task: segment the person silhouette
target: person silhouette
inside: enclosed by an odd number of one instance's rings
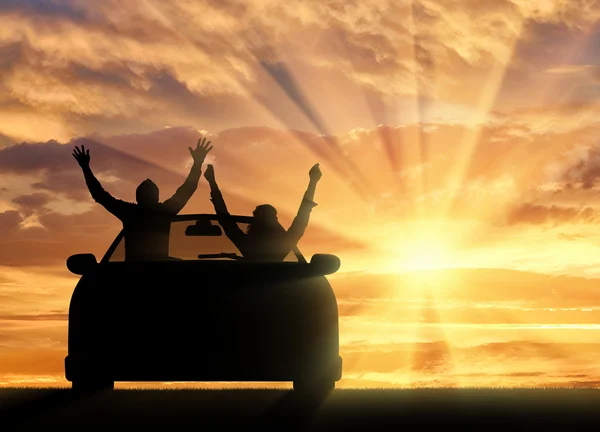
[[[317,183],[322,175],[318,162],[309,171],[310,180],[295,218],[287,230],[279,223],[276,209],[272,205],[266,204],[258,205],[253,212],[253,220],[245,232],[240,228],[230,215],[216,181],[213,166],[209,164],[204,175],[210,185],[211,199],[220,223],[228,237],[240,251],[244,259],[254,261],[283,261],[294,247],[303,235],[307,226],[312,209],[318,204],[313,201]]]
[[[206,142],[206,138],[200,138],[195,149],[188,147],[194,161],[189,174],[185,181],[176,191],[173,196],[163,202],[159,202],[159,190],[156,184],[150,179],[143,180],[136,189],[136,203],[127,202],[114,197],[104,189],[90,168],[90,152],[83,146],[74,148],[73,155],[82,169],[87,186],[93,199],[120,220],[123,224],[125,247],[125,261],[132,261],[169,259],[169,239],[172,217],[182,209],[196,190],[201,174],[201,168],[205,158],[211,149],[210,141]]]

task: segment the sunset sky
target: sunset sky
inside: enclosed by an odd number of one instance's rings
[[[188,149],[203,135],[215,145],[208,157],[232,213],[249,215],[257,204],[273,203],[287,227],[297,210],[313,164],[320,163],[323,176],[317,188],[310,224],[298,247],[308,257],[318,252],[335,253],[343,261],[340,271],[329,278],[338,299],[344,376],[338,387],[600,385],[600,3],[593,0],[298,0],[203,0],[0,0],[0,385],[65,386],[63,359],[67,352],[68,305],[78,277],[67,271],[64,260],[73,253],[92,252],[100,259],[120,229],[120,222],[92,200],[71,150],[81,144],[90,149],[92,169],[112,195],[134,202],[136,185],[148,177],[159,185],[162,200],[171,195],[187,175],[192,162]],[[213,212],[205,179],[181,213]]]

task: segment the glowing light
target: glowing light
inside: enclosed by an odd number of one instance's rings
[[[417,222],[400,226],[394,225],[387,226],[377,236],[373,243],[381,250],[382,256],[381,270],[393,273],[429,270],[455,267],[458,263],[458,251],[453,239],[453,230],[451,224],[445,225],[446,231],[434,229],[436,225],[432,222]]]

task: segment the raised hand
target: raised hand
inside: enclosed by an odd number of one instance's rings
[[[211,183],[215,182],[215,178],[214,169],[213,165],[209,164],[208,164],[205,171],[204,176],[207,180],[210,184]]]
[[[196,164],[202,165],[207,154],[214,147],[208,145],[212,142],[210,141],[206,142],[206,138],[200,138],[195,149],[192,149],[192,147],[188,147],[189,150]]]
[[[77,161],[79,165],[83,168],[84,167],[89,166],[90,158],[89,149],[85,151],[85,146],[82,145],[80,150],[78,146],[75,146],[74,150],[73,151],[73,156]]]
[[[320,177],[321,179],[322,174],[319,167],[319,163],[317,163],[311,168],[309,172],[310,180],[313,181],[319,181]]]

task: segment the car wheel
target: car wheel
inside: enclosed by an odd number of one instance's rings
[[[114,381],[106,380],[95,380],[91,379],[87,380],[79,379],[72,382],[72,390],[79,393],[86,393],[97,392],[107,390],[114,390]]]
[[[315,380],[309,380],[303,379],[301,380],[295,380],[293,383],[293,388],[295,392],[299,394],[304,396],[315,397],[323,398],[328,396],[335,388],[335,380],[331,380],[323,379],[317,381]]]

